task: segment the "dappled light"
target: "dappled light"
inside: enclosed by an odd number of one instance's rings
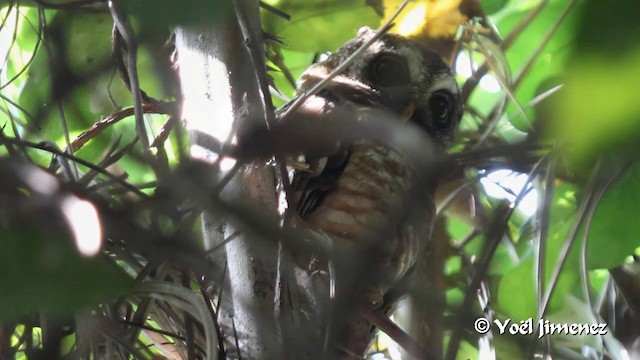
[[[94,256],[98,254],[102,247],[102,231],[98,214],[92,203],[68,195],[61,203],[61,209],[73,234],[74,239],[79,252],[85,256]]]
[[[639,3],[635,0],[341,0],[138,0],[11,0],[0,3],[0,359],[337,359],[341,360],[640,359],[640,220],[640,103],[636,88],[640,84]]]

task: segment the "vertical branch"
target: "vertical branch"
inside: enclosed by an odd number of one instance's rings
[[[136,132],[143,146],[144,151],[147,152],[149,147],[149,142],[144,121],[144,115],[142,107],[142,97],[139,82],[137,67],[137,53],[138,49],[137,42],[133,35],[132,27],[122,17],[118,8],[119,4],[115,4],[114,0],[110,0],[108,3],[111,14],[114,20],[115,25],[122,36],[127,46],[128,51],[127,56],[127,68],[130,79],[130,83],[134,107],[134,114],[136,125]],[[70,143],[66,145],[70,149]]]
[[[176,28],[176,45],[183,97],[183,116],[192,135],[191,154],[193,158],[221,165],[225,165],[226,161],[216,161],[219,156],[198,143],[199,134],[213,137],[226,144],[236,136],[241,136],[245,129],[256,126],[265,126],[265,120],[273,117],[270,101],[262,92],[258,75],[267,69],[257,67],[250,51],[262,50],[262,37],[258,15],[258,2],[243,0],[217,2],[215,20],[205,24],[190,24]],[[205,213],[203,217],[203,234],[206,247],[211,248],[233,234],[239,235],[224,245],[228,271],[219,311],[219,320],[224,333],[237,338],[226,339],[228,355],[242,359],[281,358],[273,305],[277,248],[257,239],[255,233],[248,233],[239,222],[223,218],[221,214]],[[230,201],[249,197],[260,211],[274,214],[277,207],[273,173],[268,167],[258,164],[247,164],[239,167],[239,171],[224,188],[221,196]],[[254,23],[241,25],[238,12],[242,13],[244,22],[247,18]],[[224,174],[223,166],[219,173]]]

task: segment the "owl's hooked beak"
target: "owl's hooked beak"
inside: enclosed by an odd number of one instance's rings
[[[415,103],[411,102],[409,102],[405,108],[403,112],[403,116],[404,122],[409,122],[412,117],[415,111],[416,107]]]

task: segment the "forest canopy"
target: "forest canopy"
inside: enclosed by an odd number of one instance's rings
[[[447,151],[436,197],[437,212],[432,241],[437,260],[402,298],[393,325],[378,332],[366,359],[408,359],[408,344],[436,359],[524,359],[545,353],[561,359],[634,358],[639,337],[640,167],[637,158],[640,129],[640,103],[634,88],[640,84],[640,5],[637,1],[557,0],[415,0],[355,0],[175,1],[31,0],[0,3],[0,358],[83,358],[206,359],[260,358],[247,349],[254,334],[265,345],[264,354],[296,354],[312,336],[304,332],[286,342],[288,307],[282,296],[300,283],[287,284],[281,261],[289,246],[323,251],[319,239],[303,240],[295,219],[284,211],[290,172],[300,163],[272,151],[244,127],[226,138],[214,133],[239,129],[220,120],[227,110],[214,96],[230,92],[235,114],[263,110],[266,118],[277,122],[296,95],[296,83],[305,69],[330,55],[364,26],[377,29],[392,19],[391,32],[426,39],[449,50],[438,54],[451,66],[465,110],[456,136]],[[530,337],[480,333],[472,327],[479,317],[498,322],[545,319],[558,324],[607,324],[607,335]],[[214,60],[203,67],[189,63],[192,56],[250,65],[242,75],[259,85],[259,96],[238,96],[233,89],[245,89],[243,80],[212,91]],[[258,316],[250,317],[260,334],[237,332],[239,292],[233,273],[243,263],[254,272],[246,276]],[[195,139],[190,125],[197,117],[206,122],[215,159],[207,164],[194,154]],[[229,22],[242,31],[228,44],[215,34]],[[186,89],[209,97],[209,108],[192,108]],[[424,311],[406,314],[401,307],[412,301]],[[189,43],[187,34],[195,27],[205,35]],[[259,154],[235,159],[225,169],[223,156]],[[414,330],[423,319],[429,331]],[[300,139],[279,138],[295,147]],[[247,243],[247,252],[228,246]],[[217,241],[206,237],[220,228]],[[201,88],[186,77],[207,83]],[[230,55],[215,52],[230,47]],[[304,306],[321,306],[310,300]]]

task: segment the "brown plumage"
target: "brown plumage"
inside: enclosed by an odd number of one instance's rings
[[[381,306],[386,293],[409,272],[414,264],[418,246],[426,246],[434,210],[432,177],[401,150],[363,136],[363,139],[348,143],[339,143],[331,154],[304,154],[308,169],[296,171],[292,184],[296,212],[309,228],[327,236],[336,244],[335,248],[355,250],[348,256],[370,257],[370,261],[354,259],[352,263],[343,259],[335,274],[338,294],[347,292],[358,278],[348,278],[351,273],[363,274],[366,283],[361,294],[351,294]],[[386,34],[374,43],[355,61],[302,106],[316,106],[321,122],[323,113],[327,115],[327,124],[336,125],[330,118],[333,108],[341,107],[357,113],[366,108],[389,113],[389,133],[397,127],[413,127],[436,145],[426,151],[442,150],[453,135],[462,113],[458,88],[448,66],[434,53],[412,41],[397,35]],[[312,66],[303,73],[298,85],[299,95],[323,79],[359,47],[374,35],[374,31],[363,27],[354,39],[348,42],[325,60]],[[348,339],[340,342],[352,352],[362,353],[370,339],[360,337],[352,341]],[[328,260],[301,257],[310,261],[310,270],[328,274]],[[348,332],[363,326],[363,321],[359,320],[346,325]]]
[[[377,287],[370,289],[369,300],[377,303],[392,284],[406,273],[413,264],[418,240],[411,238],[401,243],[397,239],[406,211],[410,206],[408,196],[411,191],[414,169],[408,165],[405,157],[382,144],[371,143],[363,141],[349,146],[343,153],[330,157],[324,171],[318,176],[311,176],[301,193],[304,197],[300,199],[299,213],[311,228],[320,231],[336,242],[365,249],[373,246],[382,256],[389,280],[380,282]],[[299,189],[300,182],[297,177],[293,187]],[[393,257],[395,261],[386,265]],[[326,270],[321,264],[321,270]]]

